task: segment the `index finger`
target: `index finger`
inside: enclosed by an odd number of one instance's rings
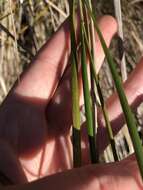
[[[69,24],[68,19],[59,29],[53,36],[41,49],[38,54],[30,65],[28,69],[23,74],[20,78],[20,82],[16,84],[12,92],[24,97],[40,99],[45,100],[45,105],[47,104],[50,99],[53,95],[55,91],[59,81],[67,65],[70,53],[70,41]],[[111,16],[110,18],[104,17],[106,18],[107,26],[110,25],[110,29],[108,26],[108,32],[104,31],[102,31],[107,42],[108,45],[111,39],[111,38],[115,33],[117,26],[116,22]],[[96,54],[101,55],[98,58],[97,62],[101,64],[97,64],[97,70],[99,70],[100,69],[103,57],[102,48],[99,42],[99,38],[95,38],[97,39],[98,48],[96,50]],[[104,23],[105,19],[103,19]]]

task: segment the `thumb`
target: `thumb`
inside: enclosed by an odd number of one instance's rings
[[[47,190],[47,188],[53,190],[61,189],[68,190],[101,190],[109,190],[107,189],[114,190],[120,190],[118,189],[127,190],[139,190],[143,189],[143,185],[141,181],[141,178],[139,174],[137,165],[135,160],[134,157],[131,157],[127,159],[118,163],[114,163],[99,165],[91,165],[84,167],[67,171],[65,172],[56,174],[36,181],[29,184],[27,184],[11,188],[9,189],[14,190],[38,190],[42,189],[43,190]]]

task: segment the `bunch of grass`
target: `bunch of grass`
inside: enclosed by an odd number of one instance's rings
[[[94,27],[100,40],[103,49],[108,63],[115,86],[118,94],[123,111],[131,138],[142,177],[143,177],[143,152],[141,142],[137,131],[136,122],[135,118],[131,110],[126,97],[124,91],[121,78],[118,73],[113,59],[109,50],[107,47],[101,32],[98,26],[95,13],[93,11],[93,6],[92,1],[80,0],[78,2],[73,0],[70,6],[71,28],[71,42],[72,50],[71,54],[72,60],[72,67],[75,69],[72,69],[72,86],[73,108],[73,153],[74,165],[75,167],[80,166],[82,162],[80,140],[81,142],[80,131],[81,131],[80,127],[79,100],[78,82],[79,76],[79,71],[81,66],[82,78],[82,82],[84,97],[85,113],[86,117],[87,133],[89,138],[90,158],[92,163],[96,163],[98,160],[98,156],[96,144],[96,131],[94,123],[92,108],[93,104],[89,86],[93,87],[93,85],[89,84],[87,68],[88,66],[87,61],[89,56],[89,63],[91,70],[91,78],[94,83],[97,90],[95,95],[99,97],[99,106],[101,107],[105,121],[106,127],[107,127],[108,135],[111,145],[113,153],[114,159],[116,162],[118,159],[118,155],[116,150],[114,138],[108,115],[106,107],[101,90],[99,81],[98,76],[95,69],[96,60],[96,56],[92,50],[94,50],[93,41],[96,41],[92,38],[94,37],[93,32],[94,32],[93,27]],[[75,16],[77,12],[77,2],[79,7],[80,17],[80,35],[79,40],[77,43],[76,34]],[[81,65],[77,60],[77,56],[81,56]],[[79,45],[81,50],[80,55],[78,55],[79,49],[78,51]],[[78,132],[78,136],[77,134],[75,138],[75,134],[74,130]],[[90,24],[88,25],[87,19],[89,19]],[[95,92],[95,88],[91,90]],[[76,158],[78,158],[78,163],[77,161]]]

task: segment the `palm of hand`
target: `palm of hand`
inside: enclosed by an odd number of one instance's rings
[[[71,161],[70,144],[71,146],[70,137],[70,132],[71,120],[70,105],[64,96],[61,95],[62,91],[61,90],[64,84],[64,93],[68,92],[65,85],[68,79],[62,83],[53,97],[50,101],[47,107],[47,102],[39,99],[20,97],[20,95],[14,93],[8,97],[6,102],[2,105],[1,109],[6,111],[1,113],[0,118],[2,127],[1,128],[1,138],[8,142],[14,149],[18,155],[26,176],[27,176],[28,180],[34,180],[46,175],[54,173],[66,169],[71,168]],[[61,97],[60,104],[57,103],[57,96],[64,97],[64,101]],[[67,113],[65,117],[61,118],[62,113]],[[8,115],[8,120],[6,119]],[[70,99],[70,96],[67,97]]]

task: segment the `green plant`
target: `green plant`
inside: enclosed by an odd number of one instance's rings
[[[78,44],[71,40],[71,43],[74,43],[74,49],[71,54],[72,55],[77,58],[77,47],[79,46],[81,51],[81,66],[83,86],[84,99],[85,111],[87,127],[87,132],[89,137],[89,141],[91,157],[91,162],[93,163],[97,162],[96,142],[96,136],[94,127],[93,123],[94,123],[92,111],[92,98],[90,93],[88,76],[87,69],[88,63],[87,65],[88,55],[89,57],[89,63],[91,67],[91,76],[92,80],[94,80],[97,91],[100,101],[100,105],[105,119],[105,123],[107,128],[108,134],[112,148],[115,161],[119,160],[116,151],[114,138],[108,115],[104,101],[98,78],[95,69],[96,57],[91,49],[94,49],[92,41],[94,40],[93,35],[91,31],[93,31],[93,26],[94,26],[99,38],[107,60],[114,82],[120,101],[129,131],[131,137],[135,152],[138,163],[142,177],[143,177],[143,151],[140,139],[137,131],[136,122],[134,115],[131,110],[126,97],[124,91],[122,84],[122,81],[116,69],[114,61],[108,48],[107,47],[101,32],[98,26],[95,13],[93,11],[93,5],[90,0],[86,1],[87,0],[79,0],[80,24],[80,36]],[[71,10],[74,10],[74,15],[77,10],[76,7],[76,1],[72,1]],[[80,67],[80,64],[77,63],[76,65],[77,71],[76,69],[76,78],[73,73],[72,77],[76,79],[78,76],[78,71]],[[80,106],[78,101],[73,103],[73,107]],[[90,21],[90,26],[87,25],[87,17]],[[74,154],[82,150],[75,151],[74,147],[73,145]],[[72,20],[71,24],[74,25],[74,20]],[[75,64],[72,60],[72,65]],[[72,29],[70,33],[73,33]],[[80,127],[77,128],[80,130]],[[79,145],[79,138],[78,143]],[[73,30],[76,31],[76,29]],[[79,112],[78,115],[79,118]],[[73,157],[76,158],[76,156]]]

